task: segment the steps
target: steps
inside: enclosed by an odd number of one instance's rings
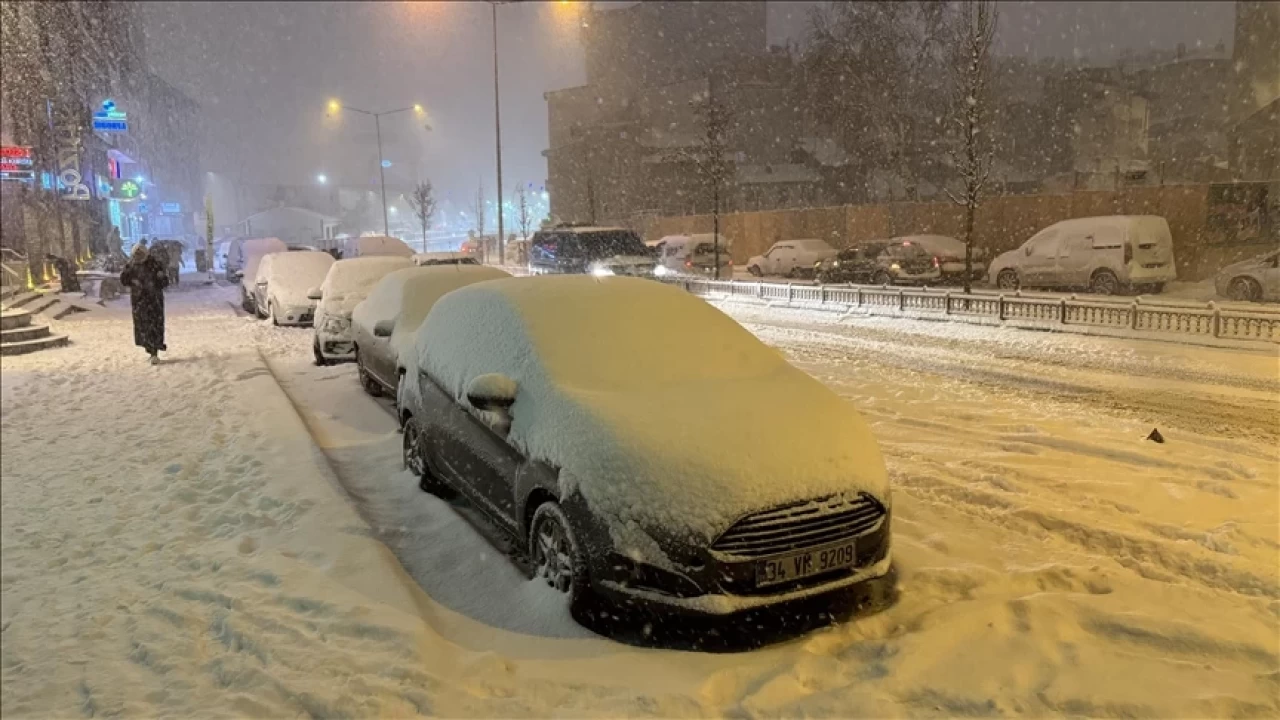
[[[65,346],[70,341],[66,335],[54,335],[47,325],[32,323],[33,313],[19,309],[6,309],[0,315],[0,356],[9,356],[25,354],[51,348]]]

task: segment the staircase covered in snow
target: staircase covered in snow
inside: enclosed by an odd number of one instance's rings
[[[72,313],[86,311],[90,309],[54,293],[28,292],[16,292],[7,287],[0,299],[0,356],[19,355],[62,346],[70,341],[66,335],[54,334],[48,324],[36,321],[48,316],[58,320]]]

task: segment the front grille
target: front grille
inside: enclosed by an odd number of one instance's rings
[[[865,493],[853,498],[839,496],[820,501],[803,503],[750,515],[739,520],[712,544],[712,549],[723,554],[746,558],[757,558],[822,546],[860,535],[874,528],[885,515],[885,509],[873,498]]]

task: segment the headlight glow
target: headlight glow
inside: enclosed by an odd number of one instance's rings
[[[898,263],[895,263],[891,264],[890,269],[894,270],[898,270],[900,269],[900,265]]]
[[[592,269],[591,273],[596,277],[606,277],[616,275],[613,271],[607,267],[601,266],[597,266]]]

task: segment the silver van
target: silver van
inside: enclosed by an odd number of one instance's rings
[[[1167,282],[1176,279],[1172,238],[1166,219],[1158,216],[1104,216],[1065,220],[1043,229],[1017,249],[1001,254],[990,264],[988,277],[1001,289],[1024,287],[1060,288],[1086,288],[1096,293],[1109,295],[1127,291],[1160,293]]]

